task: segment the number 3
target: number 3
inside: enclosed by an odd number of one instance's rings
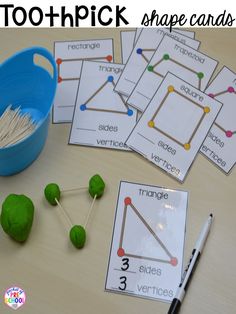
[[[128,258],[124,258],[122,259],[123,265],[121,268],[121,270],[125,271],[128,270],[129,266],[129,259]]]
[[[126,276],[122,276],[121,278],[120,276],[120,281],[121,279],[120,284],[124,285],[121,287],[120,285],[119,288],[120,290],[124,291],[125,290],[127,286],[126,282],[127,278]]]

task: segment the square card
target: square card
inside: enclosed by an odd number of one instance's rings
[[[181,279],[183,263],[183,256],[185,237],[187,204],[188,202],[188,193],[184,191],[167,189],[161,187],[121,181],[117,203],[110,254],[105,287],[105,291],[169,302],[172,300]]]
[[[134,43],[135,31],[121,31],[120,34],[121,49],[122,63],[125,65],[134,47]]]
[[[128,97],[129,97],[134,88],[154,53],[156,49],[165,35],[172,37],[179,41],[184,43],[193,48],[198,49],[200,42],[185,36],[174,31],[170,32],[168,29],[160,28],[143,28],[135,46],[120,77],[115,87],[115,91],[116,91]]]
[[[236,113],[236,73],[224,66],[213,81],[208,87],[205,92],[213,98],[221,102],[223,106],[206,139],[201,148],[201,153],[227,174],[228,174],[234,166],[236,161],[236,125],[235,121]]]
[[[181,43],[170,37],[165,35],[143,73],[127,101],[131,105],[138,109],[140,112],[144,111],[151,99],[155,93],[167,72],[171,72],[197,88],[204,91],[217,66],[218,62],[202,53],[182,43]]]
[[[72,121],[72,119],[75,103],[77,90],[79,82],[81,66],[83,60],[98,60],[106,62],[111,62],[113,59],[113,39],[103,39],[101,40],[97,39],[95,40],[65,41],[54,43],[54,56],[57,64],[58,72],[58,84],[53,109],[53,123],[67,123]]]
[[[76,101],[76,105],[74,113],[70,136],[69,143],[82,145],[122,150],[129,150],[125,143],[128,136],[136,123],[136,118],[137,114],[136,110],[128,106],[123,96],[114,91],[114,86],[122,71],[124,66],[121,64],[98,62],[84,61],[82,66],[81,75]]]
[[[168,73],[162,82],[159,88],[141,117],[139,121],[129,137],[126,143],[129,147],[143,156],[169,174],[181,182],[183,182],[195,158],[215,119],[221,108],[222,104],[214,99],[205,94],[186,82],[172,74]]]

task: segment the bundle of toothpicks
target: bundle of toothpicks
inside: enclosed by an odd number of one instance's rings
[[[31,134],[32,134],[36,127],[36,125],[29,114],[25,113],[22,113],[21,110],[20,106],[13,110],[11,105],[6,108],[6,109],[0,117],[0,148],[4,148],[5,147],[10,146],[20,141],[25,138]]]

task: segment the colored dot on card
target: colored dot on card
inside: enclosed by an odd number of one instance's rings
[[[169,60],[170,58],[169,54],[164,54],[163,59],[164,60]]]
[[[125,205],[129,205],[133,202],[132,201],[130,197],[126,197],[124,200]]]
[[[189,143],[185,143],[184,146],[185,151],[186,150],[190,150],[191,147]]]
[[[226,136],[230,138],[231,137],[233,136],[233,132],[229,130],[225,132]]]
[[[56,61],[56,62],[59,66],[62,62],[62,59],[60,58],[59,57]]]
[[[128,116],[132,116],[133,114],[133,110],[129,109],[128,108],[127,114]]]
[[[108,76],[107,82],[108,81],[109,82],[113,82],[114,78],[113,76]]]
[[[149,72],[153,72],[153,68],[154,69],[152,65],[149,65],[147,68],[147,69]]]
[[[80,107],[80,108],[81,111],[85,111],[86,109],[86,105],[84,104],[83,103]]]
[[[58,83],[61,83],[62,81],[62,79],[59,75],[58,79]]]
[[[177,266],[178,262],[178,259],[176,257],[172,257],[170,261],[170,264],[173,266]]]
[[[204,77],[204,73],[200,72],[198,72],[197,75],[199,79],[202,79]]]
[[[123,257],[125,254],[125,252],[123,248],[119,248],[117,251],[117,254],[119,257]]]
[[[106,58],[107,61],[110,62],[112,61],[113,57],[110,55],[109,54]]]
[[[209,113],[210,112],[210,108],[207,106],[205,107],[204,108],[204,113]]]
[[[152,120],[148,122],[148,126],[151,128],[153,128],[155,125],[154,120],[153,122]]]
[[[228,87],[227,91],[230,93],[234,93],[235,92],[234,88],[230,86],[231,87]]]
[[[142,49],[140,48],[139,47],[136,51],[137,54],[142,54]]]
[[[168,91],[169,93],[174,92],[174,86],[170,85],[169,87],[168,85]]]
[[[212,98],[216,97],[215,96],[213,93],[209,93],[208,96]]]

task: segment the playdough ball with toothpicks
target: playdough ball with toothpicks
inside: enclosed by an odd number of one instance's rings
[[[75,225],[71,228],[70,233],[70,239],[72,243],[75,247],[79,249],[83,248],[86,240],[86,232],[84,228],[80,225]]]
[[[98,199],[100,197],[103,195],[105,187],[105,182],[103,180],[100,175],[96,174],[97,175],[92,176],[89,181],[89,191],[90,195],[94,198],[96,194]]]
[[[50,204],[53,205],[57,205],[57,203],[55,199],[60,200],[60,190],[59,186],[55,183],[50,183],[45,187],[44,192],[45,197]]]
[[[22,242],[26,241],[28,237],[31,230],[32,225],[34,216],[34,207],[33,203],[30,198],[23,195],[10,194],[5,200],[2,205],[1,220],[1,224],[4,231],[11,237],[18,242]]]

